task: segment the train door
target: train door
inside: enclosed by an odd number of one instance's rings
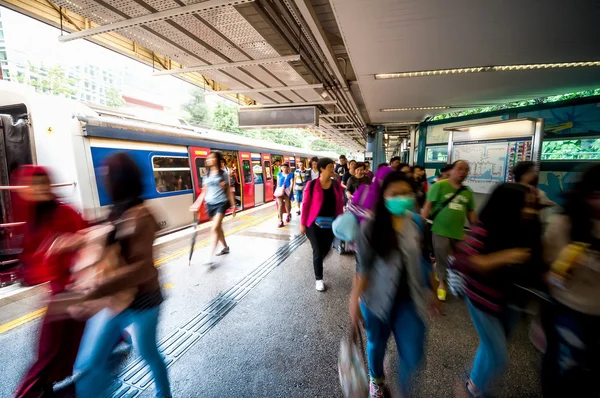
[[[206,159],[211,151],[207,148],[195,147],[190,147],[189,149],[191,166],[193,178],[194,199],[198,198],[202,191],[202,182],[207,173],[206,168]],[[203,222],[209,219],[204,206],[201,206],[199,213],[199,221]]]
[[[262,162],[261,155],[257,153],[251,153],[252,167],[252,171],[254,182],[254,186],[255,198],[254,202],[255,206],[265,203],[265,187],[263,167]]]
[[[241,177],[243,197],[243,208],[246,209],[251,208],[255,206],[255,195],[254,178],[252,168],[252,163],[251,154],[248,152],[239,152],[239,158],[241,169]]]
[[[274,198],[273,194],[274,192],[274,188],[272,172],[270,155],[264,153],[262,156],[263,167],[264,185],[265,198],[265,202],[271,202]]]

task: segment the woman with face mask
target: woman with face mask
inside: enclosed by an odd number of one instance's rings
[[[386,393],[383,368],[385,351],[390,334],[394,334],[400,360],[400,388],[407,394],[424,355],[428,303],[433,303],[433,296],[426,286],[420,260],[421,254],[420,250],[421,232],[413,220],[413,211],[415,200],[411,182],[403,173],[393,172],[384,179],[380,189],[373,219],[365,222],[357,239],[357,264],[355,280],[349,303],[351,320],[354,328],[358,327],[362,314],[367,336],[367,353],[370,377],[370,397],[384,397]]]
[[[459,387],[458,396],[482,397],[488,394],[493,384],[508,367],[508,339],[517,319],[516,306],[520,297],[517,293],[521,290],[515,288],[515,283],[533,284],[536,277],[541,279],[541,228],[536,208],[536,198],[530,189],[519,184],[507,183],[496,187],[480,214],[480,221],[472,225],[471,229],[463,241],[459,244],[453,267],[464,274],[466,302],[471,318],[480,340],[472,370],[466,383]]]

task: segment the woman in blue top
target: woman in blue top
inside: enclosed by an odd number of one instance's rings
[[[209,153],[206,162],[208,169],[208,173],[203,179],[202,184],[202,193],[190,210],[197,211],[200,205],[204,202],[206,205],[206,210],[208,215],[213,222],[211,233],[211,239],[212,243],[207,264],[214,264],[213,257],[215,254],[218,243],[221,242],[223,248],[216,256],[224,255],[229,253],[230,249],[226,242],[224,232],[222,228],[222,221],[229,207],[233,209],[233,215],[235,218],[236,210],[234,194],[229,185],[229,176],[221,167],[223,156],[219,151]]]
[[[284,226],[283,217],[283,213],[287,214],[286,222],[291,222],[291,194],[294,184],[293,178],[294,174],[290,172],[290,168],[288,163],[284,163],[281,167],[281,171],[277,177],[278,188],[276,190],[275,195],[278,201],[278,209],[279,223],[278,227],[281,228]]]

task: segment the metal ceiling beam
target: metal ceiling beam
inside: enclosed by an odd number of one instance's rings
[[[178,74],[185,73],[207,71],[217,70],[242,67],[286,62],[299,61],[301,57],[298,55],[290,55],[281,57],[262,59],[244,61],[228,63],[198,66],[178,69],[173,69],[153,72],[152,76],[157,76]]]
[[[344,113],[335,114],[335,113],[333,114],[322,114],[318,117],[323,118],[327,118],[342,117],[346,117],[347,119],[348,115]]]
[[[243,93],[262,93],[266,92],[287,91],[295,90],[312,89],[322,89],[324,84],[307,84],[305,85],[284,86],[274,87],[269,87],[249,89],[230,90],[216,91],[212,91],[206,92],[206,95],[227,95]]]
[[[343,95],[347,96],[350,103],[356,116],[363,126],[365,123],[359,108],[351,93],[345,77],[341,73],[338,63],[335,58],[333,51],[324,37],[325,34],[320,24],[316,22],[318,19],[309,0],[294,0],[294,3],[307,24],[312,34],[315,38],[321,50],[334,73],[339,83],[342,87]]]
[[[238,5],[255,1],[253,0],[208,0],[203,2],[199,3],[167,10],[121,21],[65,35],[59,37],[59,42],[66,42],[115,31],[146,24],[175,17],[181,15],[190,14],[231,5]]]
[[[266,108],[292,107],[306,106],[319,105],[327,105],[334,104],[338,101],[332,100],[327,100],[325,101],[319,101],[292,103],[265,104],[257,105],[244,106],[239,108],[241,110],[248,110]]]

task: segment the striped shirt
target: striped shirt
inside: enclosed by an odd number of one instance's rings
[[[484,254],[487,237],[487,232],[481,222],[471,226],[471,230],[465,235],[465,239],[458,244],[455,260],[452,265],[456,270],[462,273],[465,283],[465,293],[473,305],[480,310],[494,316],[498,316],[502,314],[506,304],[508,290],[510,286],[510,282],[507,278],[506,272],[503,268],[489,272],[477,272],[477,266],[471,261],[471,257]]]

